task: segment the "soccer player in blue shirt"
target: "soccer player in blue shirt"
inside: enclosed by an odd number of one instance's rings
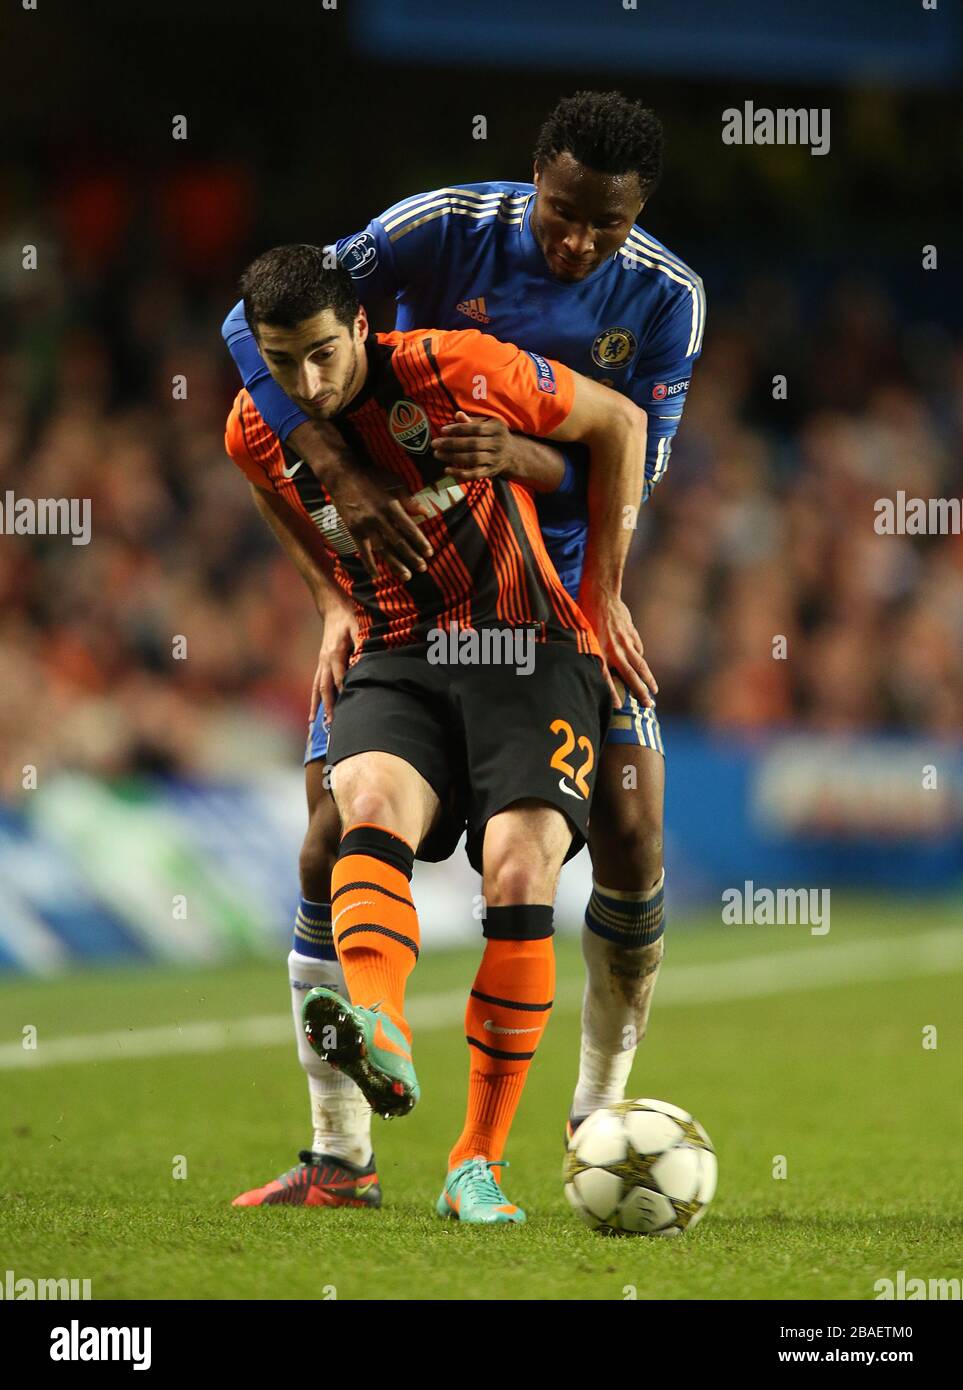
[[[630,396],[648,415],[643,502],[664,475],[703,337],[706,303],[701,279],[636,223],[662,172],[662,129],[655,115],[618,93],[581,92],[561,101],[541,128],[535,151],[534,183],[498,182],[445,188],[407,198],[335,245],[337,257],[353,276],[362,303],[395,297],[397,329],[473,327],[557,360]],[[586,969],[579,1075],[567,1120],[569,1133],[593,1110],[622,1100],[638,1042],[644,1034],[663,951],[663,743],[651,693],[658,687],[642,660],[646,688],[628,671],[600,763],[589,841],[594,881],[581,936]],[[344,449],[273,382],[238,304],[225,321],[223,335],[262,416],[327,488],[371,569],[376,549],[403,576],[423,567],[427,544],[402,502],[345,460]],[[310,820],[301,858],[301,896],[288,968],[297,1028],[304,991],[320,984],[344,990],[330,934],[330,872],[338,848],[338,816],[324,786],[325,727],[355,639],[351,615],[334,590],[323,588],[317,599],[325,622],[306,757]],[[577,446],[564,451],[512,433],[499,421],[484,417],[483,387],[478,418],[459,417],[433,447],[459,481],[506,471],[531,483],[547,548],[565,588],[577,599],[587,535],[587,457]],[[305,1201],[312,1205],[375,1205],[380,1201],[370,1143],[370,1114],[353,1084],[334,1073],[306,1046],[298,1028],[300,1058],[308,1074],[314,1126],[313,1146],[287,1174],[236,1199],[238,1205]],[[617,615],[588,613],[605,652],[617,648]]]

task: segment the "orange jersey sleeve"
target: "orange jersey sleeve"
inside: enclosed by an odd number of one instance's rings
[[[459,408],[470,414],[486,414],[501,418],[512,431],[546,438],[562,424],[572,409],[575,391],[575,374],[564,364],[521,349],[474,329],[440,332],[433,336],[438,368],[444,384]]]
[[[252,483],[263,490],[273,491],[269,470],[271,462],[280,451],[280,444],[262,418],[247,391],[243,389],[236,397],[227,419],[224,442],[227,454]]]

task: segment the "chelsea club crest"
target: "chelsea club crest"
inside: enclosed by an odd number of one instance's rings
[[[613,327],[605,330],[597,336],[593,343],[591,353],[593,361],[600,367],[616,371],[626,365],[636,352],[638,344],[635,336],[629,329],[622,327]]]

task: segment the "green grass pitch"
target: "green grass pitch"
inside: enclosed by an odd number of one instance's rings
[[[894,902],[834,904],[831,934],[818,939],[802,927],[730,927],[674,922],[648,1037],[640,1049],[628,1092],[683,1104],[706,1125],[720,1156],[718,1197],[699,1228],[678,1240],[599,1238],[580,1225],[567,1207],[561,1185],[562,1132],[577,1063],[580,963],[577,942],[559,941],[559,1002],[528,1082],[508,1154],[506,1193],[529,1212],[526,1227],[464,1228],[433,1216],[448,1150],[463,1117],[468,1052],[458,1023],[416,1031],[415,1052],[424,1098],[410,1118],[375,1124],[375,1145],[386,1201],[381,1212],[231,1208],[232,1196],[285,1170],[309,1139],[306,1087],[290,1041],[220,1050],[0,1069],[0,1275],[91,1278],[94,1298],[266,1298],[479,1299],[741,1298],[874,1298],[874,1281],[884,1277],[959,1278],[963,1272],[963,1173],[960,1166],[963,955],[938,958],[960,906],[940,903],[912,913]],[[0,985],[0,1022],[7,1058],[29,1024],[38,1030],[38,1051],[58,1037],[284,1014],[288,1002],[282,951],[277,960],[188,973],[171,970],[80,972],[66,980]],[[409,994],[414,999],[468,989],[477,952],[423,956]],[[750,997],[734,997],[744,962]],[[775,1156],[786,1156],[787,1178],[773,1178]],[[923,1029],[937,1027],[937,1048],[923,1047]],[[186,1158],[187,1177],[172,1177],[177,1155]]]

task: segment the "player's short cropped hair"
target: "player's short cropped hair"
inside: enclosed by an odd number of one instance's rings
[[[352,278],[345,269],[333,261],[333,251],[306,244],[293,244],[273,248],[260,256],[247,267],[241,277],[240,288],[248,325],[255,334],[260,323],[288,329],[330,308],[341,323],[350,329],[358,313],[359,305]]]
[[[534,152],[535,162],[542,168],[566,151],[581,164],[597,172],[615,175],[633,172],[637,174],[643,199],[651,195],[661,178],[664,141],[662,124],[654,112],[614,91],[580,91],[561,100],[541,127]]]

